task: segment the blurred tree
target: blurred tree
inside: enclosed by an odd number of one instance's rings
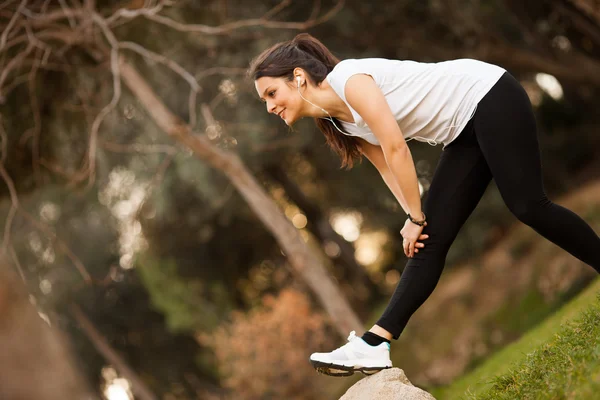
[[[60,331],[50,326],[40,318],[34,306],[30,303],[28,295],[22,284],[14,273],[9,270],[5,260],[0,260],[0,311],[2,318],[0,325],[0,398],[7,400],[34,399],[45,400],[74,399],[95,399],[77,370],[76,364],[66,340]]]

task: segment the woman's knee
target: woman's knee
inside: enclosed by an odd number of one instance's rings
[[[545,208],[546,208],[553,203],[544,195],[543,197],[536,199],[518,199],[507,203],[508,208],[515,216],[518,219],[522,222],[528,225],[536,224],[535,222],[543,213]]]

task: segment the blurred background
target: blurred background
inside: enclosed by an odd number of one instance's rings
[[[71,364],[90,397],[109,400],[154,399],[335,399],[361,377],[338,379],[317,375],[308,362],[308,354],[341,346],[352,328],[360,334],[378,319],[400,278],[405,262],[399,233],[406,216],[372,165],[366,160],[347,172],[311,120],[304,119],[291,129],[265,110],[245,72],[250,60],[268,46],[306,31],[320,40],[340,58],[379,57],[433,62],[458,58],[473,58],[498,64],[517,77],[528,92],[537,117],[546,189],[551,199],[574,210],[600,232],[600,21],[600,10],[595,0],[492,0],[296,1],[232,0],[198,1],[0,0],[0,175],[1,267],[8,275],[0,289],[0,310],[26,316],[16,306],[32,309],[40,325],[27,331],[33,336],[52,326],[70,353]],[[414,385],[431,390],[448,385],[545,318],[595,278],[593,270],[523,226],[509,213],[493,183],[452,247],[441,282],[392,348],[393,364],[403,369]],[[442,147],[414,142],[409,142],[425,198]],[[20,353],[26,377],[41,359],[35,353]],[[12,346],[32,349],[33,337],[19,334]],[[71,384],[57,398],[76,398]],[[0,363],[1,376],[15,365]],[[4,334],[17,335],[6,322]],[[26,378],[15,393],[31,384]]]

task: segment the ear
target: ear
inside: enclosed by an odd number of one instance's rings
[[[301,68],[295,68],[293,71],[294,78],[293,76],[294,84],[294,86],[296,86],[298,82],[297,83],[297,78],[300,77],[300,83],[303,84],[306,82],[306,78],[305,71]]]

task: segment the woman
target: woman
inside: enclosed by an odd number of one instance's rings
[[[551,241],[600,272],[600,238],[589,225],[574,213],[550,201],[544,191],[535,120],[527,94],[516,80],[502,68],[483,62],[466,59],[435,63],[424,63],[376,58],[339,60],[320,42],[308,34],[300,34],[290,41],[279,43],[266,50],[251,62],[249,71],[261,100],[266,103],[267,111],[278,115],[290,126],[302,117],[313,117],[331,148],[341,156],[342,166],[350,166],[363,155],[372,162],[408,216],[402,231],[404,252],[409,259],[389,304],[378,322],[360,338],[352,332],[345,345],[329,353],[315,353],[310,356],[311,364],[321,372],[332,375],[350,375],[357,371],[368,373],[391,367],[389,352],[391,338],[398,339],[410,317],[431,294],[440,278],[447,253],[459,230],[479,201],[493,177],[504,201],[517,218]],[[414,164],[406,142],[413,139],[444,146],[423,209]]]

